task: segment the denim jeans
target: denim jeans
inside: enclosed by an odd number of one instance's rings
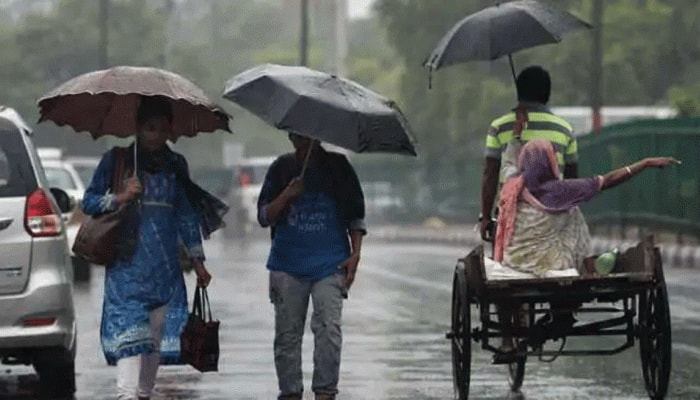
[[[337,390],[342,342],[341,323],[343,300],[347,295],[344,271],[339,271],[323,279],[316,281],[305,281],[281,271],[270,271],[270,300],[274,304],[275,320],[274,358],[280,392],[280,396],[299,395],[303,393],[302,357],[301,350],[307,312],[311,297],[313,309],[310,325],[314,336],[314,343],[312,391],[318,394],[337,394]]]

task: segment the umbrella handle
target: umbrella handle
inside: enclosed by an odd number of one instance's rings
[[[138,161],[138,157],[136,157],[136,150],[139,146],[138,145],[138,136],[134,136],[134,176],[136,176],[136,168]]]
[[[300,175],[301,178],[303,178],[306,169],[308,165],[309,158],[316,140],[312,140],[307,150],[302,168]]]
[[[512,54],[508,54],[508,58],[512,75],[513,77],[515,83],[517,80],[515,69],[513,61]]]

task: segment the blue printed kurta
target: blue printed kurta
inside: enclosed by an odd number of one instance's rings
[[[153,310],[167,304],[168,308],[161,347],[161,363],[170,364],[179,363],[179,338],[188,316],[185,282],[179,263],[178,244],[183,242],[191,257],[203,257],[198,218],[174,172],[167,171],[150,174],[140,171],[139,178],[143,187],[137,222],[139,226],[135,253],[129,261],[119,260],[106,268],[101,333],[101,342],[108,364],[113,365],[119,358],[154,352],[153,339],[148,314]],[[115,197],[109,190],[115,156],[113,151],[105,153],[85,194],[83,201],[83,208],[86,214],[93,215],[116,209]],[[184,163],[184,158],[177,154],[177,161]]]

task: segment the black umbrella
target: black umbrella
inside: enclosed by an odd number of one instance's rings
[[[338,146],[356,152],[378,152],[416,155],[414,144],[406,119],[394,102],[352,81],[305,67],[264,64],[242,72],[227,81],[223,97],[243,107],[274,127]]]
[[[566,33],[583,28],[591,29],[591,25],[579,19],[572,14],[541,1],[531,0],[518,0],[489,7],[468,16],[457,23],[443,36],[424,64],[431,71],[460,62],[483,60],[493,60],[508,54],[512,73],[515,79],[515,71],[511,54],[516,51],[540,45],[559,42]]]

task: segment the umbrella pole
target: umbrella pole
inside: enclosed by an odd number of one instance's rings
[[[303,178],[306,169],[308,165],[309,158],[316,140],[312,140],[307,150],[302,168],[300,175]]]
[[[137,146],[138,148],[137,139],[137,135],[135,135],[134,138],[134,167],[133,176],[137,176]]]
[[[508,58],[511,71],[514,81],[514,82],[518,80],[517,79],[514,65],[513,61],[512,56],[511,54],[508,54]]]

